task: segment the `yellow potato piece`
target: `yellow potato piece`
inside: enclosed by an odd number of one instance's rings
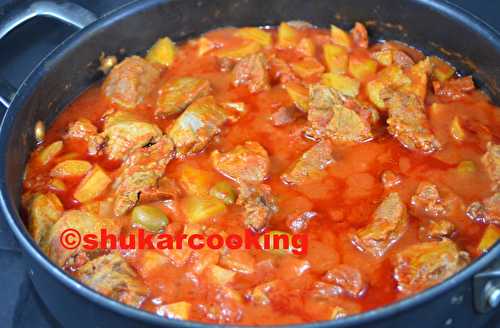
[[[171,319],[176,319],[185,320],[189,319],[189,313],[191,309],[191,304],[187,302],[183,301],[179,302],[173,303],[166,305],[160,307],[160,312],[161,312],[165,313],[163,315]]]
[[[257,53],[261,50],[261,45],[254,41],[250,41],[245,44],[241,46],[234,48],[225,48],[217,50],[214,52],[217,57],[220,57],[234,59],[240,59],[249,55]]]
[[[474,162],[469,160],[463,160],[465,161],[461,161],[457,166],[457,172],[462,175],[471,174],[476,172],[476,166]]]
[[[487,252],[489,248],[491,248],[499,239],[500,241],[500,228],[492,224],[490,224],[486,229],[480,241],[478,246],[478,250],[481,252]]]
[[[289,96],[290,96],[294,103],[297,108],[302,111],[306,112],[308,111],[309,103],[309,94],[308,89],[301,85],[300,83],[296,82],[289,82],[284,86]]]
[[[290,65],[292,69],[299,77],[304,78],[308,78],[317,75],[321,74],[324,70],[323,65],[317,60],[313,57],[307,57],[302,60],[298,62],[291,63]]]
[[[66,189],[66,187],[64,183],[61,179],[56,178],[52,178],[49,182],[49,187],[55,190],[61,191],[65,191]]]
[[[209,265],[206,269],[205,272],[209,281],[214,284],[219,285],[225,285],[233,281],[234,278],[236,274],[237,273],[231,270],[225,269],[217,265],[211,264],[213,265]]]
[[[226,209],[224,202],[216,198],[209,196],[189,196],[183,200],[181,206],[183,211],[189,223],[199,223],[207,220],[218,215],[223,213]]]
[[[384,49],[379,51],[378,51],[371,54],[371,57],[377,61],[380,64],[384,66],[388,66],[392,64],[393,60],[393,54],[391,50],[392,49]]]
[[[466,137],[464,129],[463,129],[457,116],[455,116],[452,121],[450,127],[450,133],[453,138],[457,141],[461,142],[461,141],[465,140],[465,136]]]
[[[74,193],[74,198],[82,203],[90,201],[101,195],[112,181],[110,177],[97,164],[84,178],[80,183],[76,189]]]
[[[39,161],[42,165],[46,165],[51,161],[62,151],[63,147],[63,142],[61,141],[56,141],[49,145],[43,149],[41,151],[38,156]]]
[[[170,66],[173,62],[175,58],[176,50],[175,45],[169,37],[165,37],[159,39],[148,51],[146,58],[149,62],[163,64],[161,65]]]
[[[349,50],[352,48],[352,41],[348,33],[345,31],[334,25],[331,25],[331,36],[334,43],[338,45],[342,46]]]
[[[92,167],[91,163],[87,161],[81,160],[66,160],[57,164],[50,172],[50,177],[77,177],[85,175]]]
[[[296,49],[301,53],[306,56],[314,56],[316,51],[314,42],[309,38],[304,38],[302,39],[301,39]]]
[[[325,44],[323,47],[323,53],[326,65],[329,71],[333,73],[342,73],[346,72],[349,59],[348,52],[344,47],[332,44]]]
[[[295,28],[291,27],[289,24],[282,22],[284,23],[281,23],[278,29],[278,38],[277,47],[282,49],[295,47],[298,43],[299,41],[299,37],[298,33]]]
[[[212,186],[215,180],[214,174],[212,172],[196,168],[190,165],[184,165],[181,167],[179,181],[186,194],[191,195],[207,195],[209,190]]]
[[[355,97],[359,94],[360,82],[357,80],[343,75],[331,73],[326,73],[322,75],[321,83],[324,85],[339,91],[343,94],[351,97]]]
[[[449,64],[443,60],[438,57],[434,56],[430,56],[430,61],[432,65],[432,76],[441,82],[443,82],[451,78],[455,73],[455,69]]]
[[[198,56],[202,56],[207,53],[215,49],[216,47],[216,43],[205,37],[201,37],[198,41]]]
[[[430,60],[427,58],[414,65],[408,70],[407,75],[411,80],[411,84],[405,85],[401,87],[401,91],[409,93],[413,93],[417,95],[423,102],[426,97],[428,86],[428,75],[431,73],[432,67]]]
[[[377,69],[377,61],[370,58],[365,58],[351,57],[349,61],[348,68],[349,73],[355,78],[361,81],[365,80],[376,73]]]
[[[392,65],[385,68],[378,73],[376,79],[371,81],[367,83],[366,88],[367,93],[370,100],[376,106],[381,109],[385,109],[385,103],[382,98],[381,95],[382,90],[389,87],[394,88],[399,88],[403,86],[411,84],[411,79],[406,76],[400,66]]]
[[[237,30],[236,35],[241,38],[248,40],[257,42],[258,43],[264,47],[268,47],[272,45],[272,38],[271,34],[260,28],[254,27],[247,27],[245,28],[241,28]]]

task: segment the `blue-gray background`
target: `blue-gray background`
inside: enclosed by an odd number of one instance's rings
[[[9,233],[0,217],[0,327],[11,328],[53,328],[58,326],[41,304],[28,279],[20,253],[9,249],[14,245]],[[73,32],[72,28],[50,20],[42,18],[27,23],[0,41],[0,78],[5,79],[17,87],[35,65],[39,61],[61,41]],[[457,4],[479,17],[500,31],[500,0],[450,0],[448,1]],[[131,0],[71,0],[91,10],[99,16],[117,7],[129,2]],[[0,0],[0,22],[5,12],[16,6],[27,4],[33,1],[21,0]],[[495,323],[491,323],[488,327],[500,328],[500,321]]]

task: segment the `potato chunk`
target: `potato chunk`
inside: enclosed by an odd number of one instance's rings
[[[355,97],[359,94],[360,83],[359,81],[344,75],[329,73],[324,73],[322,77],[321,83],[340,92],[345,95],[351,97]]]
[[[149,290],[143,283],[129,264],[123,259],[117,250],[109,254],[99,257],[87,263],[80,268],[76,274],[77,279],[101,294],[109,297],[133,307],[139,308],[148,296]]]
[[[211,139],[221,131],[221,127],[228,118],[222,107],[218,105],[213,97],[209,96],[197,100],[186,109],[175,121],[168,133],[172,139],[179,153],[183,155],[193,154],[203,150]]]
[[[263,29],[255,27],[244,27],[246,28],[241,28],[237,30],[236,34],[237,36],[247,40],[254,41],[260,44],[264,47],[267,47],[272,45],[272,35]]]
[[[308,93],[308,89],[301,84],[297,82],[290,81],[284,85],[285,88],[288,94],[293,101],[295,106],[300,110],[304,112],[308,111],[309,104]]]
[[[343,47],[349,50],[352,48],[352,41],[348,33],[345,31],[334,25],[331,25],[331,37],[334,43]]]
[[[346,72],[349,60],[349,55],[347,50],[343,47],[338,45],[330,44],[325,44],[323,47],[323,54],[328,70],[332,73],[341,74]]]
[[[179,179],[178,179],[181,186],[185,192],[189,195],[206,195],[213,184],[215,180],[215,174],[212,172],[194,167],[194,166],[185,164],[181,166]]]
[[[46,165],[50,162],[62,151],[63,147],[64,146],[63,141],[56,141],[42,149],[38,155],[38,159],[39,161],[42,165]]]
[[[89,172],[87,174],[77,187],[74,193],[74,198],[82,203],[92,200],[101,195],[112,181],[105,171],[96,164],[93,169]]]
[[[146,60],[153,63],[157,63],[168,67],[173,63],[176,53],[176,49],[175,45],[170,38],[164,37],[157,40],[153,46],[149,49],[146,56]]]
[[[66,160],[61,162],[54,167],[50,172],[50,177],[57,177],[61,178],[68,177],[79,177],[84,175],[92,168],[92,164],[90,162],[82,160]]]
[[[373,221],[365,227],[358,230],[353,236],[352,240],[355,246],[361,250],[378,257],[383,256],[390,247],[399,240],[406,231],[408,223],[408,217],[406,207],[402,201],[398,193],[392,192],[386,197],[378,207],[373,215]]]
[[[183,301],[160,306],[156,312],[157,314],[171,319],[188,320],[192,305],[188,302]]]
[[[236,275],[236,272],[235,272],[231,270],[225,269],[217,265],[210,265],[206,268],[204,273],[208,282],[217,285],[225,285],[232,282]]]
[[[56,195],[52,193],[43,194],[41,193],[37,193],[32,198],[28,206],[29,222],[29,229],[30,233],[37,244],[43,245],[46,236],[52,226],[61,216],[64,210],[62,203]]]
[[[444,239],[440,241],[426,242],[410,246],[397,254],[394,260],[394,277],[398,284],[398,290],[405,294],[413,294],[435,285],[441,282],[466,266],[470,260],[467,253],[459,250],[455,244],[449,239]]]
[[[377,70],[378,65],[376,61],[368,57],[363,57],[351,56],[349,60],[348,66],[348,70],[351,75],[358,80],[362,81],[366,80],[372,76],[374,76]]]
[[[246,182],[255,183],[264,181],[269,174],[270,168],[270,161],[267,152],[259,143],[251,141],[246,141],[243,145],[239,145],[229,152],[222,153],[217,150],[213,151],[211,155],[211,160],[215,169],[222,174],[238,182]]]
[[[323,65],[319,61],[313,57],[306,57],[300,61],[291,63],[290,65],[294,73],[300,77],[304,79],[310,78],[312,77],[321,75],[325,69]]]
[[[204,79],[192,77],[180,77],[167,82],[167,83],[160,88],[157,103],[157,107],[154,114],[159,117],[163,117],[181,112],[194,101],[199,98],[208,95],[211,90],[210,82]]]
[[[487,252],[499,239],[500,241],[500,227],[498,227],[492,224],[490,224],[485,230],[477,248],[482,253]]]
[[[105,95],[111,102],[128,109],[133,108],[140,104],[154,87],[154,82],[159,78],[160,70],[150,63],[142,58],[137,56],[133,56],[127,58],[114,67],[102,85],[102,89]]]
[[[282,49],[295,47],[298,43],[299,41],[299,37],[298,33],[295,28],[289,25],[288,23],[282,22],[278,28],[278,38],[277,47]]]
[[[198,223],[203,222],[209,219],[217,216],[225,212],[226,208],[224,202],[214,197],[210,196],[189,196],[182,201],[181,206],[183,212],[187,218],[190,223]]]
[[[217,57],[229,59],[236,60],[255,54],[261,51],[261,46],[258,42],[252,41],[248,41],[242,45],[236,47],[228,48],[222,48],[214,51],[214,53]]]

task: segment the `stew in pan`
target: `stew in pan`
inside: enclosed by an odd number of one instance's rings
[[[115,65],[115,57],[103,57],[101,69],[108,73],[102,85],[91,87],[64,111],[46,133],[41,123],[35,127],[39,144],[27,164],[22,201],[31,235],[53,262],[91,288],[118,301],[167,317],[214,323],[259,324],[297,323],[336,319],[389,304],[430,287],[453,275],[494,244],[500,235],[500,112],[476,86],[471,76],[460,76],[448,62],[396,41],[369,43],[367,29],[359,22],[349,32],[333,26],[328,31],[303,22],[287,22],[276,28],[222,28],[176,46],[168,37],[157,40],[144,57],[130,56]],[[178,236],[238,235],[262,241],[261,236],[302,237],[300,245],[285,244],[286,237],[271,248],[199,248],[187,247],[159,249],[124,247],[141,234],[156,244],[163,233]],[[93,242],[100,242],[105,234],[122,237],[117,248],[107,238],[103,247],[89,249],[62,235],[70,228],[82,235],[94,234]]]

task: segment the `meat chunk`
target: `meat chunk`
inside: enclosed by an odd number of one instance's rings
[[[368,48],[369,41],[368,37],[368,33],[365,27],[362,23],[356,22],[354,27],[351,31],[351,35],[354,42],[358,47],[367,48]]]
[[[142,192],[151,192],[151,188],[158,188],[158,181],[162,176],[167,165],[174,156],[174,146],[171,140],[167,136],[163,136],[157,143],[149,147],[139,149],[133,152],[125,161],[118,176],[114,182],[113,187],[115,191],[115,197],[113,207],[114,216],[119,216],[124,214],[138,202]]]
[[[449,217],[461,213],[465,210],[465,206],[460,198],[450,190],[444,186],[437,187],[436,185],[426,181],[424,181],[419,184],[415,193],[411,199],[411,206],[412,214],[419,217],[437,218],[442,217]]]
[[[309,91],[309,102],[308,119],[310,126],[305,132],[307,136],[313,139],[319,139],[324,136],[326,127],[332,118],[333,114],[332,108],[337,105],[342,105],[344,97],[338,91],[319,84],[310,86]]]
[[[466,213],[468,217],[476,221],[484,223],[490,223],[500,225],[500,192],[498,192],[487,198],[482,202],[474,202],[471,204],[469,206]]]
[[[423,104],[417,96],[413,94],[406,94],[399,92],[389,91],[388,99],[386,102],[388,109],[389,117],[387,121],[389,133],[398,139],[403,145],[411,150],[419,150],[425,153],[430,153],[439,150],[441,147],[440,143],[433,134],[430,129],[428,120],[424,113],[424,109]]]
[[[106,229],[107,235],[118,235],[120,228],[117,221],[110,219],[97,216],[89,212],[77,210],[71,210],[63,213],[59,219],[51,228],[47,236],[47,243],[43,245],[43,249],[49,258],[59,266],[72,266],[73,262],[77,255],[85,252],[80,244],[72,250],[70,246],[76,241],[76,233],[71,235],[67,233],[62,233],[68,229],[75,229],[82,237],[86,234],[95,234],[100,242],[101,229]],[[64,244],[60,243],[64,237]]]
[[[271,120],[273,125],[277,127],[283,126],[294,122],[302,116],[303,116],[303,112],[300,110],[294,107],[281,107],[276,111],[272,113],[270,120]]]
[[[193,154],[203,150],[211,139],[221,131],[221,127],[227,119],[227,115],[222,108],[217,104],[212,96],[208,96],[197,100],[186,109],[176,120],[168,133],[175,145],[178,152],[183,155]]]
[[[267,70],[267,61],[264,55],[259,53],[248,56],[239,61],[232,70],[233,78],[233,83],[235,86],[246,85],[251,93],[254,93],[269,89],[269,78]]]
[[[270,219],[278,210],[276,202],[271,192],[271,188],[265,184],[257,185],[248,185],[244,183],[240,185],[238,198],[236,204],[243,206],[244,210],[245,224],[254,231],[259,232],[266,228]]]
[[[431,220],[419,228],[419,235],[420,239],[425,240],[440,240],[446,237],[451,237],[455,231],[455,227],[454,224],[446,220],[441,220],[437,221]]]
[[[388,170],[387,170],[382,173],[381,177],[381,181],[385,189],[389,189],[396,186],[401,183],[401,177],[392,171]]]
[[[500,146],[492,143],[487,144],[487,150],[481,160],[486,169],[487,172],[490,178],[493,183],[492,190],[495,191],[500,191]]]
[[[149,294],[149,291],[132,268],[122,257],[117,250],[107,255],[102,256],[88,262],[79,269],[76,274],[77,279],[94,290],[104,295],[133,307],[139,308]]]
[[[62,203],[56,195],[52,193],[43,194],[41,193],[36,193],[31,199],[28,206],[29,222],[29,230],[31,235],[37,244],[42,245],[44,244],[46,236],[52,226],[61,216],[64,210]]]
[[[207,96],[211,90],[210,82],[204,79],[192,77],[182,77],[175,79],[168,82],[160,88],[155,113],[156,117],[163,117],[181,112],[189,106],[192,102],[201,97]]]
[[[133,56],[127,58],[114,67],[104,82],[102,88],[105,96],[112,102],[126,108],[133,108],[142,102],[154,87],[154,82],[159,78],[160,72],[158,68],[142,58],[137,56]]]
[[[408,217],[406,207],[402,201],[398,193],[394,192],[389,194],[377,208],[373,216],[373,221],[367,226],[357,231],[352,238],[354,245],[361,250],[369,253],[374,256],[383,256],[390,247],[402,237],[407,228],[408,222]]]
[[[238,145],[232,150],[226,153],[222,153],[217,150],[213,151],[211,155],[212,164],[217,171],[226,176],[238,182],[258,183],[264,181],[269,174],[270,166],[270,160],[267,152],[259,143],[252,141],[247,141],[242,145]]]
[[[310,87],[308,119],[310,126],[306,129],[305,133],[307,137],[317,140],[327,136],[334,142],[346,143],[359,142],[363,142],[372,139],[371,124],[378,120],[378,112],[369,109],[353,98],[347,97],[334,89],[320,85],[314,85]]]
[[[124,160],[128,154],[150,143],[154,143],[161,137],[162,133],[161,129],[154,124],[140,121],[135,119],[128,113],[117,112],[105,118],[104,131],[95,138],[92,142],[94,144],[101,142],[103,144],[97,148],[104,147],[104,151],[110,160]]]
[[[333,149],[329,140],[323,140],[318,143],[302,154],[300,158],[281,176],[282,181],[290,185],[300,184],[315,180],[321,177],[324,173],[324,169],[329,165],[334,162]]]
[[[332,285],[337,287],[340,294],[346,294],[351,297],[357,298],[362,296],[367,288],[367,284],[364,279],[360,271],[353,267],[344,264],[340,264],[328,270],[324,275],[321,280]]]
[[[474,90],[475,88],[474,82],[471,76],[466,76],[466,77],[451,79],[443,82],[435,81],[433,83],[434,93],[439,96],[441,100],[448,101],[454,101],[459,100],[465,97],[467,93]]]
[[[79,118],[79,119],[69,124],[67,131],[64,136],[64,138],[73,138],[82,139],[88,141],[91,136],[95,136],[98,132],[97,128],[93,125],[91,121],[85,118]]]
[[[431,241],[413,245],[398,253],[394,260],[394,278],[396,279],[398,290],[405,294],[412,294],[423,290],[441,282],[466,266],[469,261],[469,256],[466,252],[460,251],[454,243],[448,239],[444,239],[440,241]]]
[[[373,138],[373,136],[369,119],[366,115],[364,117],[355,111],[344,106],[337,105],[333,109],[333,114],[332,118],[327,126],[327,134],[333,142],[347,143],[364,142]]]
[[[447,211],[445,207],[444,202],[438,190],[437,186],[429,182],[421,182],[418,186],[415,195],[411,199],[411,204],[417,213],[422,212],[422,213],[430,216],[435,217],[443,216]]]

